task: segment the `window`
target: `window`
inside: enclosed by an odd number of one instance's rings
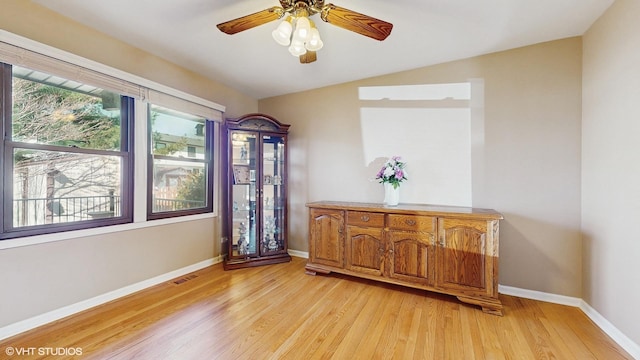
[[[5,133],[2,142],[3,195],[2,239],[122,223],[132,222],[132,170],[131,147],[133,99],[104,89],[43,72],[1,63],[2,71],[0,78],[2,96],[0,105]]]
[[[140,223],[150,219],[214,212],[212,185],[214,173],[218,172],[213,163],[213,137],[219,130],[224,106],[92,61],[0,30],[0,125],[1,129],[0,146],[0,240],[13,239],[1,245],[11,247],[16,244],[48,242],[61,236],[42,236],[22,242],[23,237],[94,228],[107,233],[111,225]],[[149,176],[134,176],[134,165],[149,171]],[[154,114],[159,122],[146,121],[145,113]],[[166,119],[171,119],[171,126],[166,126]],[[154,192],[154,184],[159,184],[158,191]],[[133,137],[136,125],[140,131]]]
[[[213,123],[200,116],[193,115],[153,104],[149,104],[149,114],[150,144],[149,148],[154,150],[149,154],[148,213],[148,218],[153,219],[208,212],[212,212],[213,194],[211,186],[213,178],[212,153]]]

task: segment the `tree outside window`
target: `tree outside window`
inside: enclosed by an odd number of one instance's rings
[[[11,189],[12,198],[3,197],[5,211],[11,210],[11,221],[7,222],[5,217],[3,236],[8,231],[24,228],[33,229],[25,233],[32,234],[48,232],[46,225],[83,222],[107,218],[123,218],[122,203],[124,173],[128,160],[124,155],[123,140],[128,131],[123,131],[123,117],[121,96],[105,90],[25,68],[3,65],[11,70],[11,117],[5,120],[5,126],[11,129],[11,137],[5,140],[5,148],[13,154],[13,161],[4,165],[5,187]]]

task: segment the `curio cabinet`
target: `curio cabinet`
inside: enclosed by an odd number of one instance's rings
[[[228,158],[227,198],[226,255],[224,265],[225,270],[253,266],[286,262],[291,260],[287,250],[287,136],[289,125],[284,125],[272,117],[262,114],[249,114],[237,119],[226,119],[226,143]]]

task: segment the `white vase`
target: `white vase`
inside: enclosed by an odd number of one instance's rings
[[[392,184],[388,183],[383,183],[384,187],[385,195],[383,203],[383,205],[388,206],[397,206],[399,203],[399,194],[400,190],[399,186],[395,189]]]

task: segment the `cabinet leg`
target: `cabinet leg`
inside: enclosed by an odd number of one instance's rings
[[[331,273],[331,271],[320,267],[317,267],[312,264],[307,264],[305,267],[305,273],[309,275],[313,275],[314,276],[318,274],[316,273],[327,274]]]
[[[485,313],[486,313],[499,316],[503,316],[503,313],[501,309],[496,309],[484,307],[482,307],[482,311]]]
[[[480,299],[461,296],[456,297],[461,301],[467,303],[481,306],[483,312],[486,313],[499,316],[503,316],[502,309],[503,307],[499,299]]]

